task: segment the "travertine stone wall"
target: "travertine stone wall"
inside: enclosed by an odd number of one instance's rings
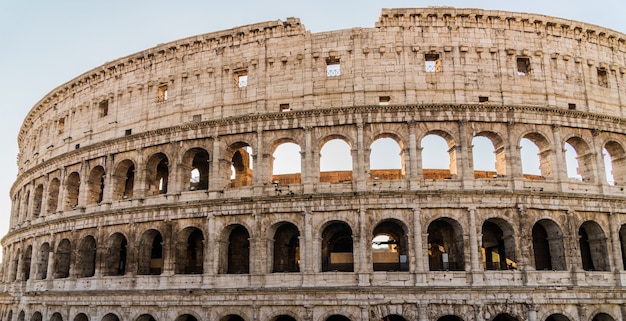
[[[0,275],[0,319],[9,321],[162,320],[293,320],[574,321],[626,320],[626,103],[626,35],[597,26],[541,15],[471,9],[425,8],[419,9],[384,9],[374,27],[310,34],[297,19],[260,23],[178,40],[106,63],[54,89],[31,109],[19,132],[19,174],[10,192],[13,202],[9,234],[2,239],[4,258]],[[336,138],[349,145],[352,170],[320,172],[321,147]],[[392,138],[401,150],[401,169],[372,169],[370,163],[371,145],[380,138]],[[423,168],[423,138],[433,134],[445,140],[451,163],[449,170]],[[274,151],[285,142],[299,145],[300,173],[273,175]],[[496,171],[477,170],[473,163],[475,137],[486,137],[494,145]],[[526,174],[520,152],[523,138],[537,145],[541,174]],[[576,149],[580,179],[567,178],[564,144]],[[389,237],[388,252],[375,249],[381,235]],[[613,179],[607,180],[605,154],[609,155]]]

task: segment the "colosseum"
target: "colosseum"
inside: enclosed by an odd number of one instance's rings
[[[55,88],[30,109],[19,131],[18,175],[11,189],[10,231],[2,240],[4,255],[0,277],[0,318],[4,321],[202,321],[339,321],[360,320],[411,321],[626,321],[626,34],[586,23],[535,14],[433,7],[416,9],[383,9],[374,27],[312,33],[296,18],[258,23],[177,40],[103,64]],[[493,168],[477,166],[486,158]]]

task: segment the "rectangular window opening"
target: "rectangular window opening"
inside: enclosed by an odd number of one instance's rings
[[[132,134],[132,129],[126,129],[125,132],[125,136],[128,136]]]
[[[605,87],[608,87],[608,77],[607,70],[603,68],[599,68],[597,69],[598,85]]]
[[[248,74],[247,70],[243,70],[235,72],[235,79],[236,85],[238,88],[242,88],[247,87],[248,83]]]
[[[288,104],[281,104],[280,103],[279,108],[281,112],[286,112],[291,111],[290,105]]]
[[[65,122],[65,118],[61,118],[60,120],[59,118],[58,125],[58,133],[62,133],[64,132]]]
[[[80,144],[76,144],[75,147],[75,149],[79,149],[80,148]]]
[[[108,111],[109,103],[107,98],[99,103],[99,115],[100,117],[104,117],[108,115]]]
[[[202,115],[200,114],[196,114],[198,115],[193,115],[192,117],[192,121],[198,123],[196,122],[201,122],[202,120]]]
[[[479,103],[484,104],[484,103],[488,103],[489,99],[489,97],[485,96],[479,96]]]
[[[531,70],[530,63],[530,58],[528,57],[517,57],[517,74],[521,76],[524,76],[529,74]]]
[[[340,58],[330,57],[326,59],[327,69],[326,67],[327,73],[327,77],[335,77],[340,76],[341,72],[340,71]]]
[[[569,103],[568,105],[568,109],[571,110],[575,110],[576,108],[576,104],[574,103]]]
[[[389,105],[391,99],[390,96],[379,96],[379,105],[383,106],[385,105]]]
[[[425,54],[425,71],[430,73],[434,73],[441,72],[441,62],[439,54],[435,53],[427,53],[429,54]]]
[[[157,97],[157,101],[160,102],[166,101],[168,98],[168,86],[166,85],[162,85],[158,87]]]

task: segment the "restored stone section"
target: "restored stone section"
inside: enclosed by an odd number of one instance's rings
[[[626,35],[579,22],[538,15],[470,9],[430,8],[422,9],[384,9],[374,27],[310,34],[297,18],[255,24],[183,39],[124,57],[87,72],[50,92],[29,111],[19,134],[19,174],[11,190],[10,233],[1,240],[5,255],[0,274],[0,319],[9,321],[164,320],[326,321],[331,320],[536,321],[613,321],[626,319],[626,122],[625,113]],[[382,157],[398,159],[398,167],[374,168],[375,143],[385,138],[398,149]],[[333,160],[348,163],[348,168],[323,170],[324,146],[338,141],[345,152]],[[288,144],[296,146],[291,161],[299,169],[286,173],[275,173],[276,151]],[[474,139],[483,139],[493,146],[494,170],[479,169],[473,157],[486,157],[474,144]],[[435,153],[426,141],[433,138],[441,142],[446,168],[424,165]],[[570,147],[577,161],[576,178],[566,171]],[[537,169],[528,171],[527,148],[532,147]]]

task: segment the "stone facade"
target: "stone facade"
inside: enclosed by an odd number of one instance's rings
[[[626,35],[597,26],[546,16],[474,9],[430,8],[422,9],[384,9],[375,27],[310,34],[296,18],[250,25],[170,42],[102,65],[54,89],[30,110],[19,133],[18,176],[10,192],[13,200],[9,234],[2,239],[5,256],[1,272],[0,319],[10,321],[220,320],[271,321],[377,320],[464,321],[614,321],[626,319]],[[349,146],[352,170],[320,171],[321,150],[327,142],[339,139]],[[374,142],[390,137],[400,148],[402,168],[374,169],[369,165]],[[423,159],[428,157],[422,138],[435,135],[446,141],[450,162],[449,170],[423,168]],[[287,174],[273,173],[274,151],[287,142],[299,146],[300,172]],[[494,145],[495,171],[475,170],[473,138],[485,137]],[[520,150],[524,138],[537,146],[540,174],[525,173]],[[567,142],[577,153],[579,179],[567,178],[564,146]],[[607,179],[604,152],[610,160],[613,179]]]

